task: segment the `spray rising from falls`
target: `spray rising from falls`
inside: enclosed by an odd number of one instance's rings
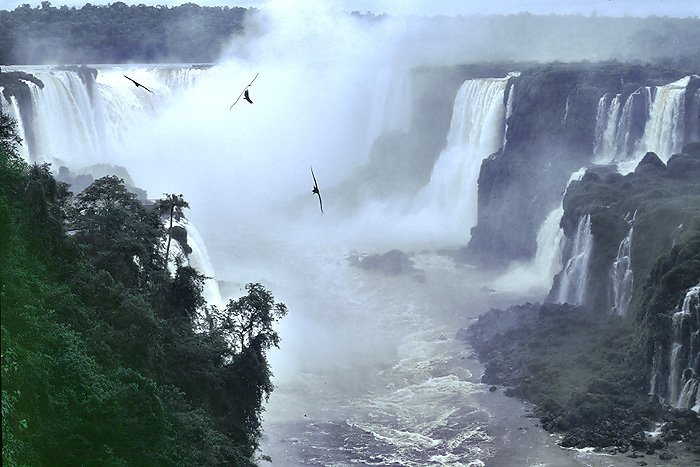
[[[612,312],[620,316],[624,316],[628,309],[632,296],[634,276],[631,261],[631,251],[635,217],[636,218],[636,210],[632,217],[629,221],[630,227],[628,232],[619,245],[617,256],[613,263],[611,276],[613,292],[613,307]]]
[[[407,133],[410,127],[411,115],[411,87],[409,70],[398,70],[383,68],[376,74],[374,87],[371,100],[372,106],[370,110],[369,121],[367,131],[367,149],[369,149],[376,138],[383,134],[394,132]]]

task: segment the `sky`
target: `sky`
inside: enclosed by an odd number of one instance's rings
[[[508,14],[524,12],[535,14],[582,14],[586,15],[597,14],[601,16],[675,16],[679,17],[692,16],[700,16],[700,0],[493,0],[487,3],[482,0],[337,0],[333,2],[340,10],[382,13],[388,13],[394,15],[424,15],[428,16],[439,15]],[[238,6],[263,8],[266,2],[262,0],[195,0],[191,2],[204,6]],[[181,0],[124,0],[128,4],[166,5],[173,6],[188,2]],[[0,0],[0,9],[12,9],[24,3],[36,8],[41,0]],[[57,7],[63,5],[80,7],[88,2],[84,0],[53,0],[52,5]],[[89,2],[96,5],[114,3],[115,0],[93,0]],[[301,2],[297,0],[288,0],[284,3]]]

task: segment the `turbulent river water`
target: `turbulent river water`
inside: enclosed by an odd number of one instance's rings
[[[632,460],[558,448],[557,439],[540,429],[527,404],[504,396],[501,390],[492,393],[480,380],[482,366],[476,361],[466,343],[456,339],[456,331],[488,309],[542,297],[530,297],[489,289],[492,279],[476,268],[456,264],[450,257],[427,249],[411,255],[415,271],[394,276],[353,266],[349,258],[375,252],[370,250],[355,250],[332,243],[290,235],[283,241],[258,238],[254,244],[223,247],[231,238],[214,234],[206,242],[218,252],[212,256],[224,295],[239,293],[244,281],[263,281],[291,310],[281,323],[282,348],[270,353],[275,389],[266,407],[261,453],[272,457],[272,465],[289,466],[312,465],[334,466],[353,465],[409,466],[437,465],[490,466],[515,466],[635,465]]]
[[[413,99],[407,86],[408,67],[374,72],[383,59],[378,52],[372,61],[349,46],[328,50],[326,37],[337,33],[330,22],[316,54],[298,53],[253,63],[235,61],[211,67],[169,66],[101,66],[91,88],[74,73],[41,67],[21,67],[42,79],[46,87],[31,86],[33,129],[21,135],[35,144],[27,159],[65,165],[76,173],[97,163],[126,166],[135,184],[156,198],[162,193],[183,192],[192,209],[186,213],[199,235],[191,234],[206,273],[215,276],[223,299],[239,297],[247,282],[262,282],[290,311],[280,324],[281,346],[269,353],[275,390],[266,406],[260,452],[276,466],[317,465],[421,466],[425,465],[516,466],[637,465],[633,459],[558,448],[556,438],[539,428],[529,406],[480,384],[481,367],[455,333],[489,308],[543,299],[559,266],[558,210],[544,226],[533,266],[497,279],[469,265],[458,265],[442,251],[464,246],[476,217],[476,183],[481,161],[502,144],[508,107],[504,98],[507,76],[465,81],[457,97],[444,150],[438,155],[428,185],[402,199],[368,199],[353,212],[340,212],[342,193],[322,190],[342,182],[366,161],[374,138],[386,132],[406,131]],[[411,255],[414,270],[396,276],[354,266],[350,258],[385,252],[396,247]],[[258,71],[253,106],[228,107],[237,93]],[[325,214],[321,214],[311,192],[310,164],[314,165],[324,197]],[[286,35],[274,36],[264,50],[285,51]],[[124,77],[125,73],[154,89],[153,95],[133,87]],[[28,110],[12,99],[3,103],[16,117]],[[528,280],[538,292],[518,292]],[[355,47],[355,35],[337,32]],[[358,57],[368,61],[358,70]]]

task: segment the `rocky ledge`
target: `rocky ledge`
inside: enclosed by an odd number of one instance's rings
[[[591,447],[606,453],[618,453],[634,457],[658,455],[660,460],[682,457],[700,465],[700,419],[694,411],[665,408],[658,398],[647,394],[648,379],[634,362],[637,335],[631,323],[613,316],[592,315],[581,308],[568,305],[528,303],[503,310],[490,310],[469,327],[459,331],[458,337],[467,341],[485,366],[482,382],[489,385],[506,386],[505,395],[520,397],[537,405],[536,414],[545,430],[562,434],[561,446],[578,448]]]

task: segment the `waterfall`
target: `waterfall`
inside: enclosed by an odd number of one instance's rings
[[[593,237],[591,231],[591,215],[581,216],[573,242],[571,256],[563,270],[556,301],[559,303],[566,303],[578,305],[582,305],[584,301],[588,275],[588,265],[593,244]]]
[[[611,276],[613,292],[613,305],[612,312],[620,316],[624,316],[628,309],[632,296],[634,277],[631,262],[631,251],[633,231],[637,212],[636,211],[628,222],[630,227],[628,232],[619,245],[617,256],[613,263]]]
[[[673,314],[671,327],[672,337],[668,363],[669,371],[666,390],[666,402],[678,408],[691,408],[696,411],[700,411],[700,396],[699,392],[700,384],[700,283],[687,291],[679,310]]]
[[[594,149],[595,160],[600,163],[610,163],[616,156],[616,147],[617,145],[616,136],[618,132],[621,94],[617,94],[608,105],[607,100],[607,95],[602,96],[598,105],[596,121],[596,137]]]
[[[504,96],[509,77],[498,79],[477,79],[464,81],[455,99],[450,127],[447,138],[447,144],[434,165],[429,183],[419,194],[419,198],[423,200],[423,209],[443,211],[446,222],[452,220],[461,231],[468,232],[477,222],[477,183],[482,161],[501,147],[505,130],[505,121],[506,107],[504,103]]]
[[[59,70],[46,67],[25,67],[21,70],[30,72],[44,83],[43,89],[30,82],[26,82],[30,89],[32,111],[31,132],[20,129],[20,136],[33,135],[25,144],[27,158],[31,152],[32,161],[53,163],[75,169],[94,164],[114,161],[131,129],[136,128],[155,115],[159,108],[164,107],[173,95],[192,87],[199,79],[212,71],[208,69],[155,66],[144,67],[126,66],[99,66],[96,79],[71,71]],[[13,95],[9,105],[18,121],[23,122],[19,116],[25,112],[16,102]],[[126,73],[155,92],[150,93],[127,80]]]
[[[593,162],[599,164],[620,163],[620,172],[629,173],[633,170],[646,152],[653,151],[664,161],[681,150],[684,138],[685,114],[685,95],[691,76],[687,76],[677,81],[663,86],[653,86],[641,87],[626,98],[621,94],[603,95],[599,101],[597,111]]]
[[[43,89],[32,83],[28,83],[30,90],[34,117],[32,121],[34,140],[28,142],[34,158],[45,161],[60,161],[64,165],[68,162],[80,161],[84,164],[104,162],[103,157],[111,152],[104,144],[105,140],[99,137],[103,130],[101,123],[97,118],[92,103],[92,98],[87,86],[76,73],[68,71],[49,71],[35,74],[45,84]]]
[[[515,93],[515,80],[511,80],[509,86],[510,86],[507,90],[507,101],[506,105],[505,126],[503,133],[503,141],[502,146],[505,151],[507,142],[508,132],[508,120],[512,114],[514,97]],[[514,77],[520,76],[520,72],[513,72],[508,75]],[[568,98],[567,100],[567,107],[568,105]],[[567,108],[567,114],[568,112],[568,106]]]
[[[644,131],[644,135],[641,142],[639,159],[648,151],[653,151],[665,162],[671,155],[680,151],[683,143],[685,93],[691,77],[687,76],[675,82],[662,86],[657,87],[653,101],[650,107],[649,116]]]
[[[192,222],[184,217],[180,219],[173,219],[173,227],[180,227],[184,229],[187,234],[185,245],[180,243],[177,238],[173,237],[171,244],[171,251],[168,260],[168,269],[174,274],[176,267],[176,258],[179,257],[186,260],[186,264],[196,269],[198,272],[207,277],[204,282],[203,287],[203,295],[209,305],[214,305],[218,307],[223,307],[224,302],[220,292],[218,284],[215,279],[215,273],[203,239]],[[169,228],[169,216],[164,215],[162,219],[163,224],[166,230]],[[185,248],[186,244],[191,251],[187,252]]]
[[[0,108],[10,115],[17,123],[17,132],[23,143],[18,148],[21,157],[26,160],[29,160],[29,153],[26,138],[26,134],[17,99],[15,96],[10,96],[9,101],[5,99],[3,92],[4,88],[0,86]]]
[[[532,289],[541,289],[545,290],[551,286],[553,277],[561,268],[561,246],[564,234],[559,224],[564,210],[560,205],[549,214],[538,231],[536,242],[537,246],[536,254],[532,261],[524,264],[518,264],[512,267],[503,275],[494,281],[493,287],[498,290],[528,291]]]
[[[637,143],[642,138],[649,113],[649,107],[652,100],[652,88],[643,86],[624,99],[622,94],[616,94],[611,100],[608,95],[601,96],[597,110],[594,150],[594,162],[601,164],[626,161],[637,156]]]

